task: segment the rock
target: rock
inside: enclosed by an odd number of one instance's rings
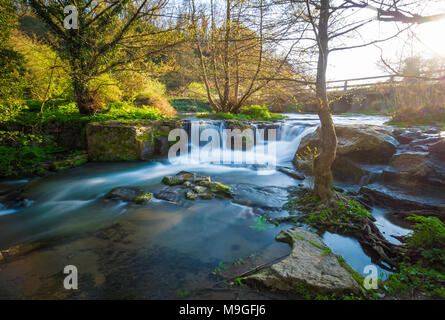
[[[230,197],[232,197],[232,193],[230,188],[226,186],[221,183],[213,181],[200,181],[198,184],[198,185],[203,186],[209,188],[211,192],[225,196]]]
[[[108,193],[104,197],[104,199],[109,200],[119,200],[127,202],[134,202],[140,204],[145,203],[151,200],[154,194],[145,192],[144,190],[136,187],[118,187],[113,189]]]
[[[419,183],[437,185],[441,186],[445,185],[445,166],[444,161],[426,154],[417,152],[405,152],[393,156],[390,163],[392,167],[383,171],[382,177],[385,182],[396,182],[399,184],[409,186],[417,186]]]
[[[193,185],[193,183],[205,182],[209,182],[211,181],[210,176],[206,176],[198,175],[197,174],[185,171],[181,171],[174,176],[165,176],[162,180],[163,183],[170,186],[180,185],[184,184],[184,186],[189,187]]]
[[[170,130],[183,127],[183,121],[179,120],[158,120],[154,121],[140,120],[141,121],[129,122],[110,121],[91,123],[87,124],[86,131],[88,146],[88,158],[92,161],[149,160],[161,157],[167,155],[170,145],[168,138]]]
[[[158,199],[165,200],[171,202],[177,202],[179,197],[176,191],[171,188],[169,188],[167,187],[159,192],[154,194],[154,197]]]
[[[51,170],[56,171],[63,170],[63,169],[76,167],[84,164],[89,161],[88,160],[88,156],[87,154],[84,154],[76,156],[75,157],[59,161],[56,161],[51,164],[50,167]]]
[[[181,178],[176,176],[165,176],[164,178],[163,176],[162,183],[163,183],[169,186],[181,185],[182,184],[185,182],[184,179]]]
[[[402,154],[397,154],[392,157],[390,164],[396,169],[399,174],[399,179],[425,179],[428,174],[428,166],[425,160],[426,155],[421,153],[400,153]]]
[[[145,193],[135,197],[132,201],[138,204],[143,204],[148,202],[153,198],[153,194],[151,193],[145,192]]]
[[[255,185],[242,183],[244,184],[238,184],[233,187],[234,198],[233,202],[241,205],[248,206],[254,208],[259,208],[263,209],[268,212],[277,211],[281,211],[283,206],[288,200],[289,191],[285,188],[276,187],[272,186],[260,187]]]
[[[349,125],[347,126],[336,126],[336,131],[338,139],[337,156],[343,156],[361,163],[385,163],[395,154],[398,143],[392,136],[390,131],[385,128],[376,126],[356,125]],[[294,158],[294,164],[298,166],[298,162],[302,160],[311,160],[310,156],[308,157],[308,149],[310,154],[317,150],[319,146],[320,127],[316,131],[302,138],[301,142]]]
[[[206,187],[200,186],[196,186],[193,188],[193,192],[194,191],[197,193],[204,193],[207,189]]]
[[[395,137],[395,139],[401,144],[408,144],[415,140],[422,139],[426,137],[427,136],[420,131],[409,131],[400,129],[392,131]]]
[[[199,193],[198,196],[200,199],[206,200],[210,200],[214,198],[214,195],[213,194],[209,192],[204,192],[206,193]]]
[[[332,166],[332,170],[334,178],[340,181],[351,181],[355,183],[360,183],[363,177],[370,174],[370,172],[364,169],[358,164],[346,157],[342,156],[337,156]]]
[[[282,172],[283,173],[292,178],[299,180],[304,180],[305,178],[305,176],[301,173],[291,168],[287,167],[278,167],[278,171]]]
[[[442,139],[442,140],[436,143],[429,146],[429,154],[440,159],[445,159],[445,139]]]
[[[249,284],[259,284],[274,289],[294,292],[298,288],[303,288],[312,293],[322,293],[329,294],[334,293],[341,294],[353,292],[357,293],[361,289],[350,273],[340,265],[336,255],[333,254],[318,235],[309,231],[298,228],[293,228],[286,231],[281,231],[276,238],[277,241],[286,242],[292,247],[292,251],[288,257],[265,270],[245,278],[244,282]]]
[[[229,120],[225,120],[224,123],[225,128],[233,130],[238,129],[242,131],[248,129],[254,130],[255,127],[254,126],[251,122],[247,121],[236,120],[232,119],[227,119]]]
[[[191,191],[186,191],[185,194],[185,198],[189,200],[196,200],[197,198],[197,194]]]
[[[435,202],[430,199],[424,199],[407,195],[397,190],[392,190],[382,185],[378,184],[379,185],[369,185],[360,188],[359,193],[360,194],[365,196],[364,201],[369,204],[383,206],[400,210],[421,210],[441,212],[445,213],[445,203]]]
[[[3,254],[0,252],[0,264],[4,259]]]

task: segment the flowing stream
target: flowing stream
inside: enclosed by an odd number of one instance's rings
[[[187,159],[175,159],[172,164],[167,160],[156,162],[92,163],[31,181],[3,181],[0,186],[25,185],[26,205],[22,210],[8,210],[0,208],[0,249],[5,249],[17,244],[48,240],[48,245],[6,265],[0,272],[0,297],[32,298],[178,298],[178,292],[187,292],[212,286],[215,280],[209,275],[214,269],[248,257],[258,257],[259,261],[270,261],[290,252],[288,245],[276,242],[273,237],[290,225],[258,225],[258,213],[254,207],[280,207],[287,201],[287,188],[302,183],[270,167],[263,170],[262,164],[273,162],[281,166],[289,166],[302,137],[315,129],[320,124],[316,115],[288,114],[277,130],[277,141],[265,144],[276,150],[276,156],[257,159],[257,164],[244,166],[218,163],[215,157],[200,157],[193,145]],[[229,186],[239,193],[242,201],[223,199],[188,201],[178,204],[156,199],[143,206],[122,202],[106,202],[101,198],[113,188],[120,186],[137,186],[154,194],[164,187],[160,181],[164,175],[173,175],[182,170],[198,172]],[[355,270],[362,273],[365,266],[372,263],[356,240],[325,232],[324,240],[334,253],[342,255]],[[63,267],[74,264],[79,270],[81,291],[73,295],[60,288]],[[388,120],[384,116],[334,116],[335,124],[371,124],[380,125]],[[377,220],[377,224],[389,239],[391,234],[402,235],[408,231],[386,220],[384,210],[376,208],[373,213]],[[217,121],[201,121],[190,118],[190,125],[199,125],[201,130],[211,127],[222,134],[222,125]],[[287,214],[277,210],[276,215]],[[257,145],[262,140],[256,136]],[[230,152],[226,147],[223,152]]]

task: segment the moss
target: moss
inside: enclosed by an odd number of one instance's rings
[[[139,195],[133,199],[133,203],[134,202],[138,204],[142,204],[151,201],[153,197],[153,194],[147,192],[140,195]]]
[[[230,188],[219,182],[211,181],[200,181],[198,184],[201,186],[208,187],[212,192],[221,194],[229,196],[232,196],[232,192]]]
[[[184,183],[184,180],[178,177],[174,176],[165,176],[164,178],[163,176],[162,183],[163,183],[167,185],[172,186],[179,185]]]

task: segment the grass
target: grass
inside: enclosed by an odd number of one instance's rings
[[[198,99],[188,98],[173,98],[168,100],[169,102],[177,111],[182,112],[210,112],[213,110],[210,104],[204,101]]]
[[[8,124],[33,125],[37,123],[46,123],[52,121],[58,123],[78,121],[82,123],[95,122],[99,122],[111,120],[127,121],[144,119],[149,120],[165,119],[169,118],[160,114],[157,108],[147,106],[137,107],[127,102],[118,102],[109,104],[107,109],[103,112],[90,116],[81,115],[78,110],[76,104],[73,102],[59,102],[47,107],[44,113],[41,115],[38,105],[34,102],[28,102],[24,109],[14,118],[9,120],[3,121],[0,117],[0,123]]]
[[[198,114],[198,118],[209,118],[219,120],[237,120],[250,121],[254,120],[259,121],[276,121],[280,120],[285,119],[285,116],[278,114],[272,113],[264,106],[253,105],[249,107],[244,107],[240,109],[241,113],[235,113],[225,112],[227,113],[219,112],[213,112],[211,113],[207,112]]]

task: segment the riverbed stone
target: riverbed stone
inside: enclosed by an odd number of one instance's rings
[[[174,176],[165,176],[164,178],[163,176],[162,183],[163,183],[169,186],[181,185],[182,184],[186,181],[180,177]]]
[[[183,120],[156,120],[152,121],[146,120],[139,120],[132,122],[109,121],[92,123],[87,124],[86,128],[86,132],[88,148],[88,157],[90,161],[111,161],[134,160],[141,160],[145,161],[167,156],[170,145],[168,139],[168,135],[171,130],[183,127]]]
[[[196,200],[197,198],[197,194],[191,191],[186,191],[185,194],[185,198],[189,200]]]
[[[167,187],[154,194],[154,196],[155,198],[171,202],[177,202],[179,198],[179,196],[175,189],[173,188]]]
[[[209,189],[210,189],[210,191],[214,193],[223,195],[228,197],[232,197],[232,193],[230,188],[219,182],[213,181],[201,181],[197,184],[200,186],[203,186]]]
[[[306,288],[308,292],[329,294],[333,293],[342,294],[353,292],[357,293],[360,289],[357,283],[349,272],[341,266],[336,255],[332,253],[317,234],[300,228],[293,228],[288,230],[280,232],[276,238],[277,241],[288,243],[292,249],[290,255],[283,260],[260,272],[245,278],[243,282],[254,285],[259,285],[278,290],[293,292],[298,288]]]
[[[153,195],[152,193],[149,193],[140,188],[136,187],[116,187],[106,194],[104,197],[105,200],[119,200],[127,202],[133,202],[141,204],[148,202],[152,199]]]

